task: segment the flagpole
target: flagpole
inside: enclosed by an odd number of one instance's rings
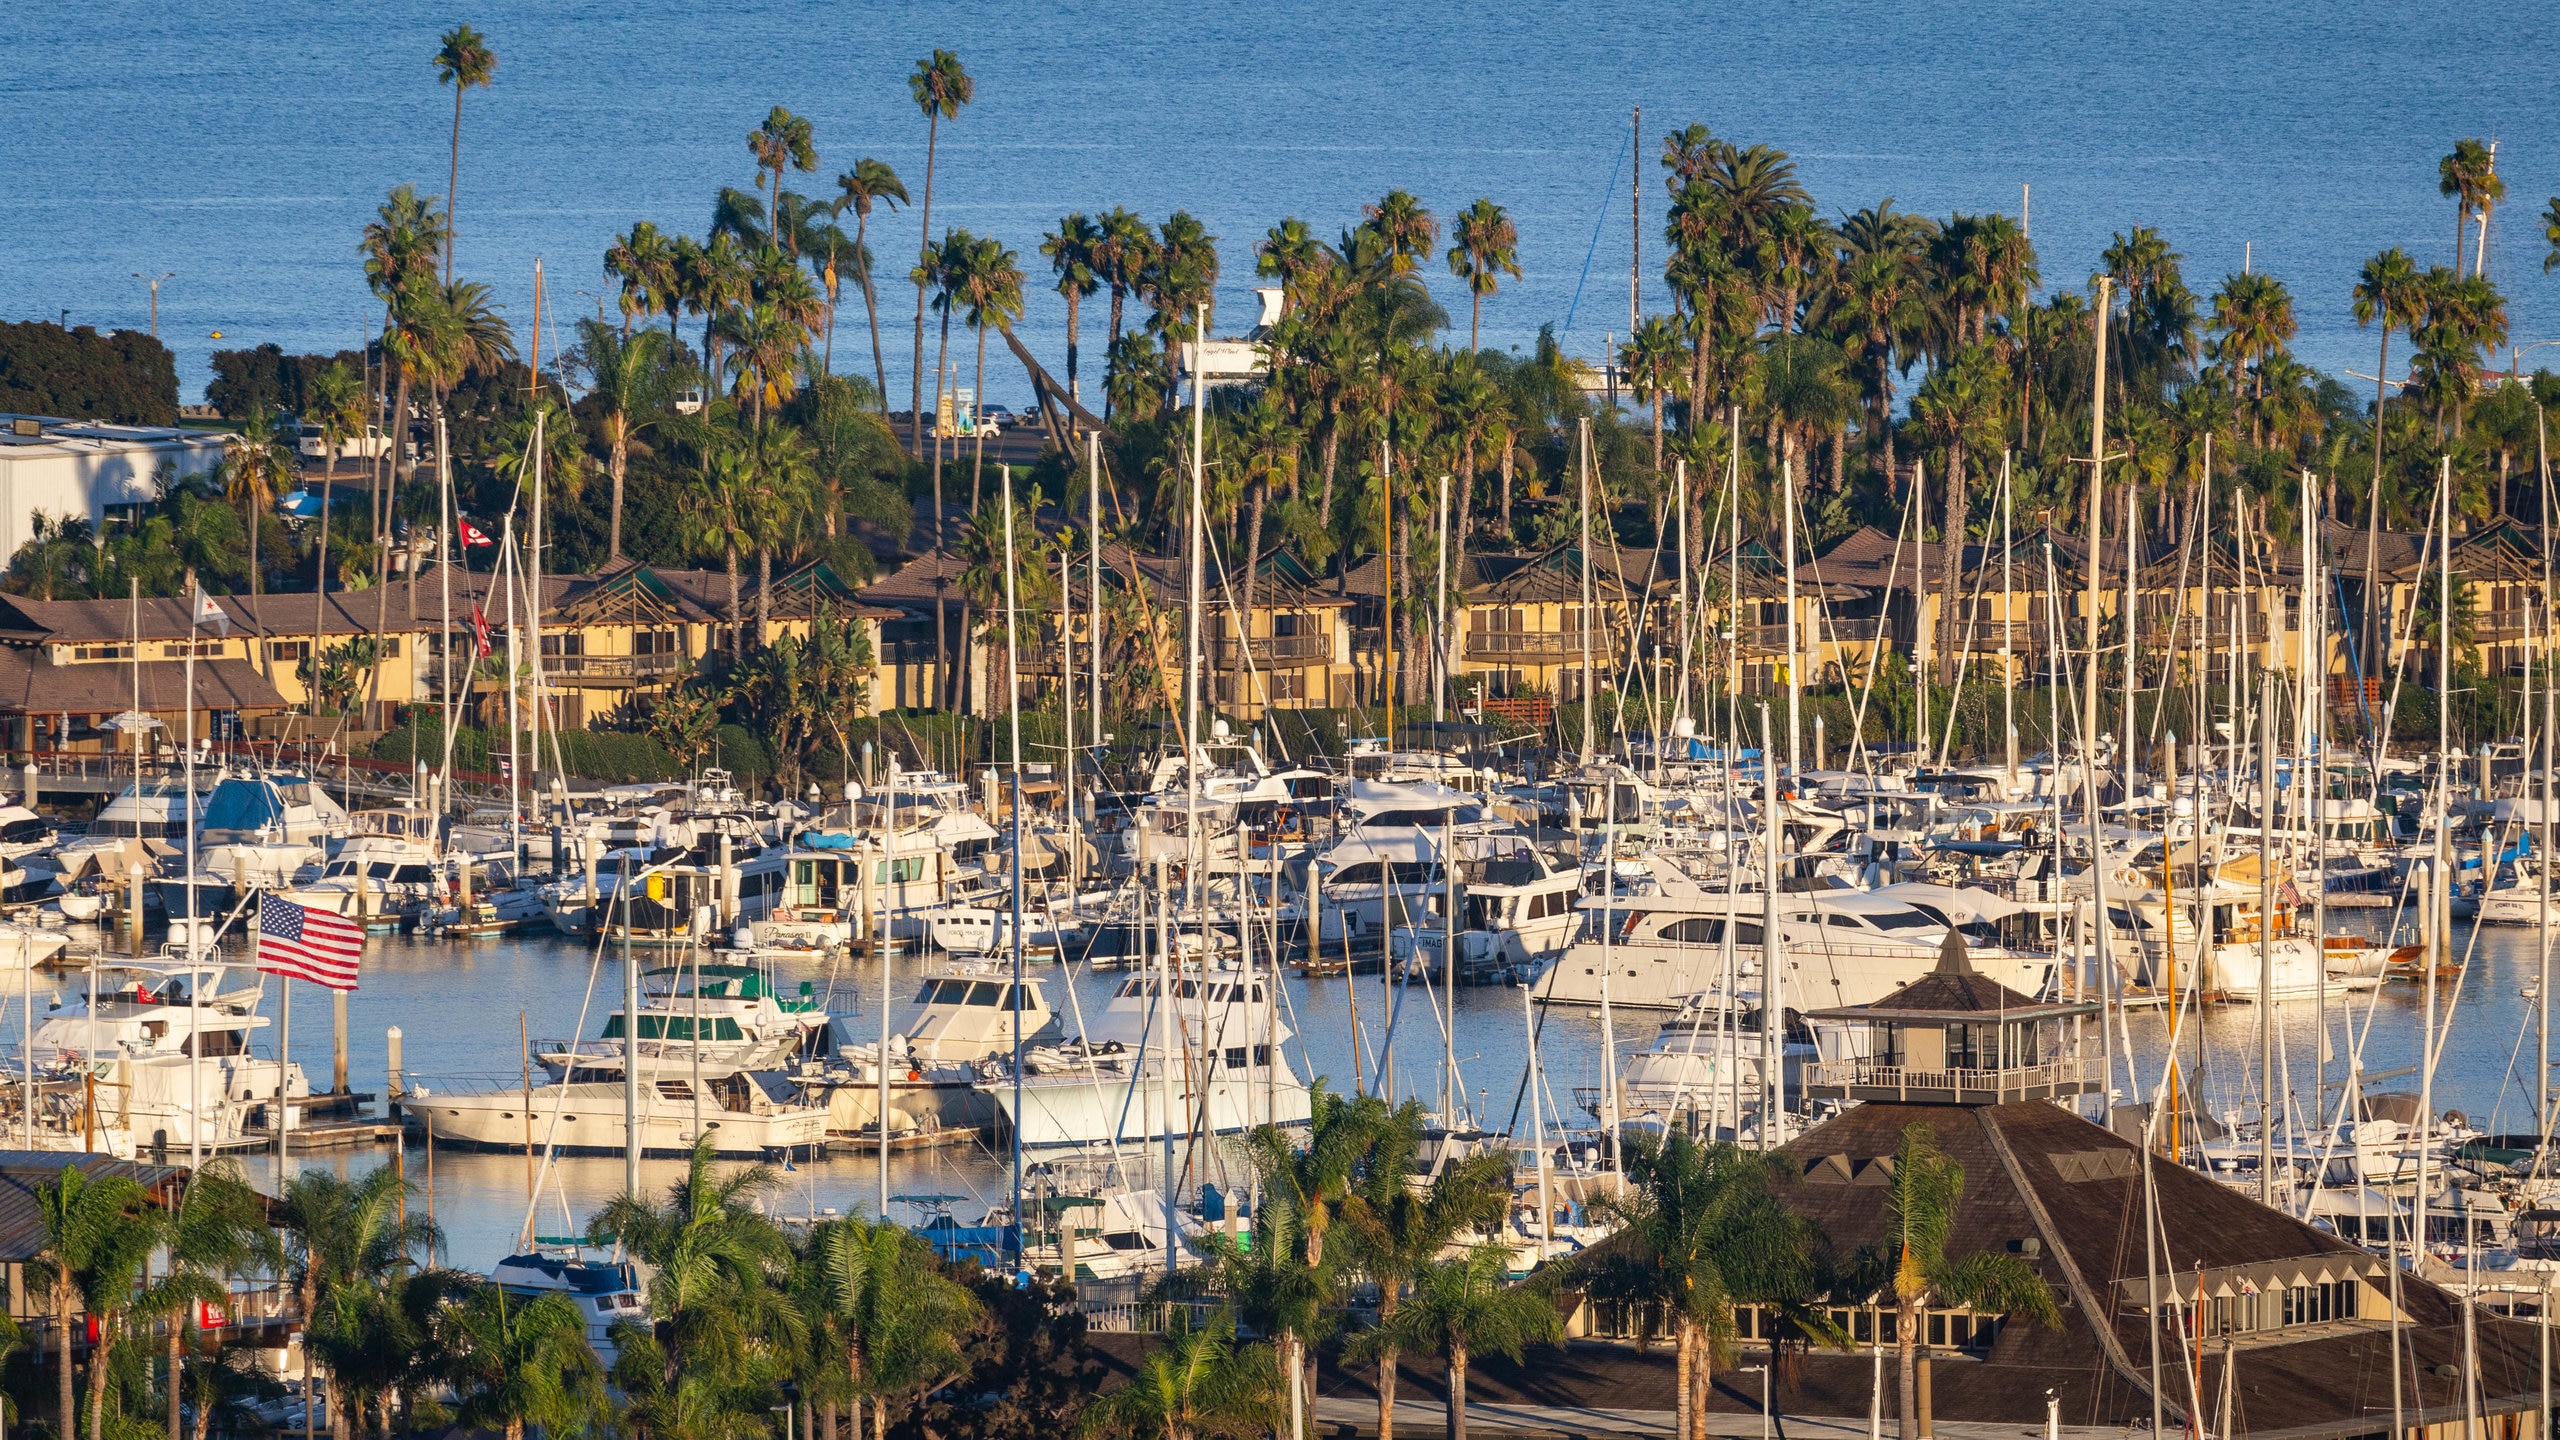
[[[199,1027],[202,953],[198,922],[197,880],[198,848],[195,802],[195,711],[193,682],[198,621],[202,608],[193,570],[187,572],[188,611],[190,616],[190,635],[184,664],[185,686],[185,874],[190,1038],[188,1042],[191,1096],[190,1170],[200,1169],[203,1161],[202,1135],[203,1115],[201,1076],[202,1033]],[[318,668],[316,657],[312,662],[315,685]]]

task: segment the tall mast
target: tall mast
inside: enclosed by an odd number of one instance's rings
[[[2105,845],[2095,754],[2100,676],[2099,616],[2100,557],[2103,534],[2103,472],[2105,460],[2105,394],[2112,277],[2099,277],[2100,299],[2093,318],[2095,340],[2090,439],[2086,598],[2083,629],[2087,682],[2080,697],[2083,707],[2081,735],[2084,800],[2091,845],[2092,909],[2095,965],[2102,990],[2113,990],[2115,979],[2109,959]],[[2161,1406],[2155,1356],[2153,1392],[2154,1433],[2159,1432]],[[2101,1087],[2102,1097],[2112,1089],[2112,1073]],[[2157,1313],[2156,1295],[2151,1308]]]
[[[1764,886],[1761,958],[1761,1003],[1764,1106],[1759,1129],[1760,1150],[1765,1154],[1781,1143],[1776,1130],[1785,1105],[1782,1059],[1781,1021],[1783,1001],[1781,979],[1780,911],[1782,830],[1779,816],[1775,770],[1770,761],[1771,742],[1769,709],[1765,702],[1760,707],[1760,727],[1763,744]]]
[[[2001,502],[2003,594],[1999,654],[2003,696],[2006,757],[2006,795],[2014,801],[2018,793],[2018,734],[2016,725],[2015,696],[2018,678],[2012,671],[2013,632],[2015,597],[2013,557],[2013,498],[2011,482],[2011,453],[2004,448],[2002,465]]]
[[[1795,514],[1795,491],[1791,459],[1782,459],[1782,538],[1785,551],[1785,619],[1788,728],[1789,732],[1788,775],[1791,786],[1802,773],[1802,751],[1800,646],[1797,604]],[[1773,804],[1777,793],[1774,787],[1771,792]]]
[[[1593,709],[1595,702],[1592,661],[1591,613],[1595,597],[1591,571],[1590,493],[1591,489],[1589,420],[1585,416],[1578,421],[1578,449],[1580,549],[1580,612],[1579,635],[1581,706],[1582,716],[1581,763],[1590,765],[1594,751]]]
[[[1101,540],[1099,501],[1101,474],[1098,431],[1087,432],[1088,487],[1088,639],[1091,667],[1089,696],[1091,741],[1098,747],[1103,743],[1103,641],[1099,592],[1102,583]]]
[[[1445,473],[1440,478],[1435,524],[1436,544],[1436,579],[1433,612],[1432,714],[1435,723],[1446,720],[1445,704],[1449,687],[1450,660],[1447,629],[1449,487],[1451,477]],[[1248,615],[1243,621],[1249,632],[1250,620]]]
[[[1678,698],[1673,710],[1675,733],[1678,720],[1690,718],[1690,686],[1692,667],[1692,641],[1691,574],[1689,560],[1689,506],[1684,459],[1675,459],[1675,504],[1677,508],[1678,621],[1680,635],[1678,647]]]

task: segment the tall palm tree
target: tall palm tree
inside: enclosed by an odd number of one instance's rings
[[[1969,496],[1965,465],[1970,455],[1996,446],[2001,432],[2003,388],[1996,358],[1986,345],[1968,345],[1915,391],[1911,412],[1925,433],[1943,447],[1946,467],[1942,483],[1943,513],[1941,544],[1938,670],[1940,684],[1953,682],[1961,584],[1961,555]]]
[[[1457,216],[1451,226],[1451,246],[1446,257],[1451,273],[1467,284],[1471,300],[1470,351],[1480,349],[1480,323],[1483,298],[1495,292],[1500,274],[1523,278],[1517,260],[1518,231],[1502,207],[1487,198],[1480,198]]]
[[[983,463],[987,426],[983,420],[985,400],[984,367],[988,327],[1006,329],[1022,314],[1024,276],[1015,253],[993,238],[982,238],[972,244],[958,276],[957,298],[967,307],[967,322],[976,333],[976,357],[973,394],[980,413],[971,419],[974,438],[971,507],[973,514],[981,502]]]
[[[967,1289],[943,1275],[924,1240],[898,1225],[849,1218],[827,1221],[813,1228],[798,1248],[791,1289],[814,1331],[844,1367],[850,1393],[874,1401],[876,1430],[885,1434],[887,1396],[927,1370],[942,1373],[957,1357],[957,1339],[978,1312],[977,1300]]]
[[[1142,217],[1117,206],[1100,219],[1101,236],[1092,249],[1090,263],[1099,281],[1110,289],[1111,299],[1106,350],[1107,361],[1118,354],[1127,298],[1138,291],[1142,277],[1153,262],[1154,238]],[[1107,374],[1104,416],[1110,418],[1111,408]]]
[[[685,539],[690,548],[723,554],[728,578],[732,655],[742,660],[745,652],[745,630],[739,556],[756,542],[756,479],[754,461],[743,439],[724,436],[710,445],[698,487],[684,499]]]
[[[458,187],[459,142],[463,97],[470,88],[489,86],[499,59],[481,34],[466,23],[444,33],[434,61],[439,83],[454,86],[455,100],[444,233],[444,281],[452,281],[455,226],[454,219]]]
[[[1233,1321],[1222,1313],[1200,1329],[1179,1320],[1160,1345],[1139,1361],[1128,1384],[1096,1398],[1086,1411],[1082,1431],[1087,1436],[1127,1437],[1131,1440],[1244,1440],[1271,1432],[1279,1405],[1270,1351],[1265,1345],[1236,1346]]]
[[[1918,1412],[1915,1361],[1925,1309],[1934,1302],[2027,1317],[2050,1327],[2060,1322],[2055,1293],[2027,1260],[2007,1252],[1985,1251],[1950,1259],[1945,1249],[1964,1195],[1963,1166],[1937,1149],[1933,1128],[1921,1121],[1905,1127],[1885,1201],[1889,1253],[1864,1256],[1868,1270],[1879,1271],[1896,1308],[1901,1440],[1917,1440],[1925,1423]]]
[[[352,1181],[325,1171],[307,1170],[288,1184],[275,1206],[275,1224],[283,1239],[289,1280],[296,1286],[304,1315],[318,1317],[344,1290],[352,1304],[383,1290],[395,1274],[421,1263],[443,1243],[440,1229],[422,1214],[411,1214],[412,1190],[402,1173],[389,1166]],[[340,1414],[338,1380],[333,1368],[324,1402],[329,1415]],[[305,1348],[303,1383],[306,1396],[313,1396],[311,1349]]]
[[[2456,201],[2457,223],[2454,274],[2461,279],[2467,258],[2473,260],[2475,274],[2480,268],[2477,253],[2466,254],[2467,221],[2476,218],[2484,237],[2490,212],[2505,193],[2504,181],[2496,175],[2492,147],[2477,139],[2465,138],[2439,163],[2440,194]],[[2473,246],[2467,248],[2474,253],[2481,247]]]
[[[927,284],[923,271],[932,263],[931,208],[940,121],[956,117],[960,110],[974,100],[974,84],[956,54],[936,47],[929,59],[918,61],[909,81],[912,97],[928,121],[928,150],[922,206],[914,340],[909,444],[920,456],[922,445],[922,357]]]
[[[291,484],[295,469],[294,455],[272,412],[262,406],[244,425],[223,463],[225,497],[240,507],[248,541],[250,591],[253,596],[262,593],[262,569],[258,558],[260,533],[270,507]]]
[[[814,172],[817,162],[811,122],[778,105],[773,107],[765,121],[747,136],[746,143],[756,160],[759,181],[770,171],[771,189],[767,222],[769,232],[780,234],[782,217],[782,183],[787,169]]]
[[[585,1316],[567,1295],[555,1293],[517,1300],[498,1285],[476,1285],[464,1300],[443,1310],[439,1326],[449,1358],[449,1379],[462,1398],[457,1417],[465,1426],[497,1431],[508,1440],[523,1440],[529,1425],[555,1435],[575,1433],[603,1408],[603,1368],[588,1340]]]
[[[895,207],[908,201],[908,192],[894,170],[885,162],[868,156],[857,161],[853,169],[837,176],[839,195],[833,206],[839,215],[849,207],[858,215],[854,249],[874,357],[878,402],[884,413],[887,402],[884,360],[877,311],[877,299],[873,276],[873,258],[867,246],[867,223],[875,206]]]
[[[1309,1273],[1322,1272],[1326,1264],[1326,1241],[1334,1219],[1349,1196],[1354,1176],[1392,1115],[1383,1101],[1375,1096],[1340,1096],[1318,1083],[1310,1094],[1310,1123],[1303,1132],[1286,1132],[1268,1124],[1249,1133],[1245,1142],[1250,1161],[1264,1177],[1267,1199],[1285,1205],[1294,1222],[1288,1233],[1294,1244],[1294,1260]],[[1282,1336],[1284,1361],[1294,1384],[1300,1371],[1299,1341],[1293,1336]]]
[[[92,1181],[76,1166],[66,1165],[57,1179],[37,1186],[36,1200],[45,1242],[27,1272],[38,1294],[51,1303],[59,1348],[57,1364],[58,1436],[78,1435],[72,1352],[73,1320],[84,1313],[99,1320],[99,1337],[91,1350],[91,1436],[99,1434],[97,1419],[107,1377],[114,1313],[128,1298],[160,1236],[148,1194],[130,1178],[109,1173]]]
[[[609,248],[603,260],[605,273],[620,282],[619,304],[624,334],[628,335],[634,318],[664,311],[670,318],[669,340],[674,340],[675,282],[675,251],[672,241],[651,222],[638,221]]]
[[[1649,404],[1651,412],[1652,468],[1659,475],[1663,460],[1663,419],[1666,400],[1686,390],[1688,378],[1686,371],[1687,350],[1672,318],[1665,316],[1647,317],[1620,347],[1618,360],[1637,399]]]
[[[1416,1156],[1424,1117],[1418,1101],[1408,1101],[1382,1131],[1342,1212],[1352,1265],[1376,1287],[1379,1325],[1392,1336],[1395,1317],[1415,1279],[1461,1235],[1498,1226],[1508,1210],[1511,1168],[1503,1156],[1482,1153],[1443,1168],[1423,1184]],[[1379,1406],[1379,1440],[1393,1440],[1394,1405],[1400,1352],[1391,1339],[1382,1341],[1374,1358]]]
[[[1214,320],[1215,288],[1219,273],[1216,236],[1209,234],[1202,223],[1187,211],[1176,210],[1163,222],[1139,283],[1154,309],[1149,325],[1168,342],[1193,339],[1200,307],[1206,306],[1209,317]]]
[[[1380,240],[1382,264],[1391,276],[1405,276],[1415,271],[1437,243],[1439,229],[1437,220],[1412,194],[1397,188],[1374,204],[1364,206],[1363,228]]]
[[[599,428],[607,446],[611,487],[608,524],[608,557],[619,560],[625,483],[629,458],[635,447],[646,453],[639,436],[657,424],[665,402],[666,340],[656,330],[644,330],[632,336],[619,335],[601,322],[581,319],[579,325],[590,390],[599,407]]]
[[[1471,1248],[1462,1257],[1430,1263],[1415,1276],[1412,1291],[1395,1311],[1357,1341],[1353,1351],[1365,1360],[1392,1351],[1412,1350],[1441,1356],[1447,1373],[1447,1440],[1467,1440],[1467,1375],[1474,1356],[1490,1352],[1517,1361],[1529,1345],[1560,1342],[1563,1328],[1551,1299],[1540,1290],[1508,1284],[1509,1247],[1495,1244]]]
[[[797,1322],[799,1313],[780,1284],[787,1280],[791,1257],[787,1240],[756,1208],[776,1187],[779,1176],[761,1164],[717,1172],[708,1135],[691,1152],[685,1177],[671,1186],[663,1206],[628,1192],[609,1201],[590,1219],[590,1238],[611,1235],[655,1271],[648,1288],[649,1306],[660,1325],[661,1359],[669,1380],[695,1366],[712,1371],[741,1364],[756,1335]]]
[[[374,221],[366,226],[361,243],[368,285],[383,304],[386,351],[403,307],[435,293],[435,262],[445,240],[445,220],[430,201],[420,199],[409,185],[393,188]],[[384,428],[391,439],[388,466],[404,482],[414,471],[405,442],[410,432],[410,395],[417,371],[393,355],[389,361],[395,371],[395,389]],[[388,522],[382,512],[388,487],[376,484],[375,524],[378,531]]]
[[[319,523],[316,530],[313,646],[321,645],[323,608],[328,587],[328,537],[334,518],[333,484],[338,455],[349,440],[364,434],[368,418],[363,383],[340,362],[333,362],[314,380],[311,403],[305,415],[320,426],[326,455]]]
[[[2264,361],[2293,337],[2297,329],[2292,299],[2284,283],[2261,271],[2229,276],[2214,297],[2214,322],[2223,332],[2220,350],[2237,389],[2238,371],[2244,364],[2251,370],[2252,418],[2252,445],[2263,443],[2263,419],[2255,412],[2265,393]]]
[[[754,431],[763,432],[768,411],[787,403],[797,389],[796,361],[808,345],[809,332],[800,319],[773,301],[762,300],[732,308],[723,318],[717,332],[733,347],[737,397],[747,403]]]
[[[1249,1234],[1239,1237],[1215,1232],[1203,1238],[1218,1288],[1226,1298],[1227,1319],[1273,1341],[1282,1396],[1302,1384],[1307,1350],[1323,1341],[1330,1316],[1327,1307],[1337,1300],[1342,1267],[1338,1262],[1318,1267],[1303,1263],[1303,1219],[1285,1198],[1274,1195],[1256,1209]],[[1310,1412],[1304,1396],[1298,1406],[1301,1416]],[[1274,1405],[1275,1412],[1288,1403],[1285,1398]],[[1271,1433],[1282,1433],[1275,1422]]]
[[[1039,252],[1051,262],[1058,292],[1067,302],[1068,330],[1066,367],[1070,400],[1080,404],[1079,367],[1079,323],[1081,302],[1096,293],[1102,284],[1094,268],[1095,248],[1103,236],[1102,228],[1080,211],[1062,217],[1057,228],[1043,239]]]

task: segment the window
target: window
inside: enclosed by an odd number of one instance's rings
[[[543,634],[541,641],[541,650],[544,656],[579,656],[584,654],[584,633],[573,632],[564,634]]]
[[[72,653],[77,660],[127,660],[133,658],[133,647],[129,645],[93,645],[76,647]]]
[[[878,877],[881,883],[908,882],[926,879],[929,873],[930,855],[897,857],[879,862]]]
[[[1292,669],[1272,672],[1268,678],[1269,699],[1274,702],[1283,701],[1303,701],[1308,699],[1308,671]]]
[[[298,662],[307,658],[310,652],[310,643],[306,641],[270,641],[268,645],[268,658],[272,661],[287,661]]]
[[[224,651],[224,641],[214,640],[189,643],[171,643],[163,646],[165,657],[173,659],[182,659],[192,655],[198,657],[219,657]]]
[[[644,631],[636,631],[632,638],[633,654],[641,655],[673,654],[677,652],[677,635],[672,631]]]
[[[1290,612],[1275,613],[1271,619],[1271,634],[1275,637],[1293,637],[1300,633],[1300,624],[1303,617],[1298,614]]]

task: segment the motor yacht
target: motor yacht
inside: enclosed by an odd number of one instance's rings
[[[633,1054],[643,1075],[789,1068],[805,1058],[821,1058],[830,1047],[828,1016],[811,982],[801,982],[796,993],[780,993],[769,969],[732,962],[650,968],[639,977],[640,1005],[635,1051],[630,1018],[619,1007],[605,1020],[599,1037],[586,1041],[551,1039],[536,1042],[535,1059],[550,1079],[573,1081],[618,1079]]]
[[[724,1074],[705,1069],[699,1078],[662,1071],[639,1084],[636,1124],[643,1155],[689,1155],[699,1137],[708,1136],[716,1155],[755,1158],[806,1150],[824,1144],[826,1107],[809,1101],[793,1081],[779,1072],[736,1070]],[[561,1154],[621,1155],[626,1151],[626,1085],[619,1080],[563,1082],[530,1087],[501,1083],[467,1088],[443,1082],[413,1086],[406,1108],[436,1144],[509,1151],[544,1145]]]
[[[981,1063],[1015,1054],[1017,1024],[1024,1046],[1055,1042],[1059,1029],[1042,980],[1028,976],[1016,985],[1006,968],[989,964],[959,967],[925,979],[914,1001],[917,1011],[904,1033],[889,1038],[889,1131],[892,1138],[955,1128],[992,1128],[999,1113],[993,1098],[978,1090]],[[876,1133],[880,1102],[879,1039],[859,1039],[845,1021],[837,1020],[826,1087],[830,1130],[840,1134]]]

